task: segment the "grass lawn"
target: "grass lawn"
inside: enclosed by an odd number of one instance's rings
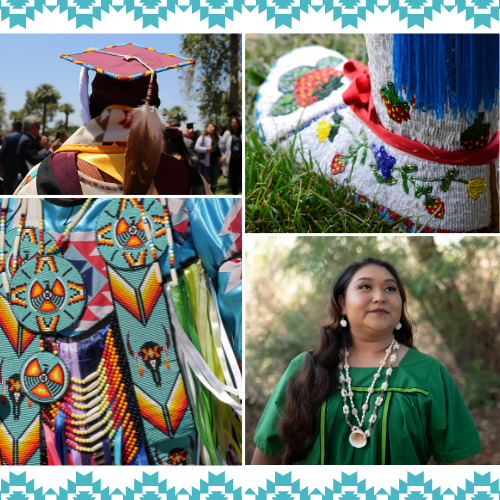
[[[408,218],[391,221],[381,217],[378,211],[369,204],[355,202],[355,190],[345,185],[334,185],[321,173],[313,172],[313,160],[304,156],[292,146],[288,149],[274,148],[262,142],[254,130],[246,138],[246,231],[264,233],[290,232],[305,233],[385,233],[390,232],[403,233],[407,232],[401,223]],[[431,218],[427,214],[417,223],[424,225],[419,232],[423,232]]]
[[[402,233],[407,232],[401,223],[405,218],[395,222],[382,218],[376,209],[368,205],[355,203],[355,190],[345,185],[335,186],[322,173],[313,172],[313,160],[303,155],[299,148],[293,146],[287,150],[280,148],[275,149],[261,141],[254,130],[254,105],[258,87],[263,83],[276,59],[295,48],[317,44],[336,50],[348,58],[357,59],[367,65],[367,55],[364,36],[355,34],[294,34],[272,35],[246,35],[246,81],[245,92],[246,114],[246,153],[245,168],[246,204],[246,232],[300,232],[375,233],[391,232]],[[424,225],[430,220],[426,214],[418,223]]]
[[[226,178],[221,174],[219,177],[217,184],[217,190],[216,194],[219,195],[227,195],[231,196],[232,195],[231,191],[227,178]]]

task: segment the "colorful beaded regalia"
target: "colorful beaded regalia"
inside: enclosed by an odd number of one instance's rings
[[[0,220],[0,378],[2,397],[0,404],[0,465],[209,465],[241,463],[241,376],[237,359],[241,359],[241,200],[149,199],[103,199],[44,201],[3,199]]]
[[[407,217],[400,225],[402,230],[432,232],[498,232],[498,193],[496,176],[498,172],[499,84],[499,35],[460,35],[366,34],[369,68],[356,61],[348,61],[337,52],[320,47],[299,48],[280,58],[259,90],[256,103],[257,127],[265,140],[272,143],[279,141],[283,145],[297,134],[296,144],[302,149],[305,158],[312,158],[314,168],[321,170],[334,185],[349,185],[355,192],[356,201],[377,208],[382,217],[395,221]]]

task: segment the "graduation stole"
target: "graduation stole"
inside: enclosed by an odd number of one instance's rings
[[[106,108],[99,117],[91,120],[77,130],[64,144],[58,151],[77,151],[87,153],[93,153],[124,154],[126,149],[128,132],[132,123],[131,113],[134,108],[121,105],[113,105]]]

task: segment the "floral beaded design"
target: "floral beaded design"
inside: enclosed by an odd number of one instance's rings
[[[374,143],[371,147],[375,157],[376,163],[370,164],[370,168],[378,184],[385,184],[389,186],[394,186],[401,182],[404,193],[408,195],[412,194],[417,199],[424,197],[424,205],[427,212],[438,219],[444,219],[446,208],[444,202],[434,194],[434,187],[437,183],[443,192],[447,192],[453,183],[460,183],[466,185],[466,192],[470,199],[477,200],[481,194],[486,193],[486,180],[478,178],[467,180],[459,178],[459,169],[448,170],[444,175],[437,177],[426,177],[418,175],[418,166],[410,165],[398,166],[395,157],[388,154],[383,143],[380,147]],[[347,153],[335,153],[331,161],[330,170],[332,176],[343,173],[350,164],[351,170],[348,180],[350,181],[359,154],[361,154],[361,166],[364,166],[369,147],[366,133],[362,130],[360,134],[361,141],[354,134],[346,124],[340,124],[338,128],[343,127],[348,131],[353,141],[349,147]],[[399,172],[400,176],[396,177],[394,172]]]
[[[397,167],[395,158],[387,154],[383,145],[379,148],[375,143],[372,146],[377,163],[370,165],[377,182],[392,185],[398,184],[398,180],[392,175],[393,171],[400,171],[404,191],[408,196],[410,193],[410,185],[413,185],[414,189],[413,193],[416,199],[424,196],[424,205],[428,213],[439,219],[443,219],[445,212],[445,206],[441,199],[433,195],[433,183],[440,183],[441,190],[446,193],[453,182],[458,182],[467,185],[467,194],[473,199],[477,199],[481,193],[486,192],[485,183],[484,179],[474,179],[469,181],[458,178],[459,173],[458,169],[448,170],[444,176],[433,178],[428,178],[412,175],[418,172],[418,167],[414,165],[406,165],[402,167]]]
[[[329,57],[319,60],[315,67],[307,66],[301,66],[290,71],[281,76],[278,84],[278,88],[283,94],[274,105],[269,116],[276,116],[287,115],[300,108],[309,106],[328,97],[334,91],[341,87],[342,73],[334,68],[343,61],[339,58],[335,57]]]
[[[343,120],[342,116],[338,113],[334,113],[331,119],[331,121],[327,120],[323,120],[319,121],[316,128],[319,142],[325,142],[327,138],[332,143],[338,133],[341,124]]]
[[[381,95],[387,110],[389,117],[394,121],[400,124],[406,121],[410,120],[410,106],[407,102],[400,99],[396,92],[394,84],[392,82],[388,82],[385,86],[381,88]]]

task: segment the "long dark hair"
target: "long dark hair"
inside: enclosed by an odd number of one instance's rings
[[[208,127],[209,125],[213,125],[214,127],[214,135],[212,136],[211,137],[213,141],[216,141],[219,136],[218,133],[215,123],[211,122],[210,121],[207,125],[203,134],[203,138],[207,136],[205,135],[209,135],[208,131]]]
[[[375,265],[383,267],[389,271],[395,279],[402,298],[401,329],[393,332],[398,342],[411,348],[413,347],[413,324],[406,311],[407,295],[399,275],[391,264],[375,258],[366,258],[349,265],[340,273],[331,287],[330,301],[327,320],[321,325],[319,333],[319,343],[315,349],[307,353],[301,371],[287,383],[285,412],[278,424],[279,436],[285,445],[280,458],[282,465],[289,465],[306,459],[310,449],[306,444],[307,440],[315,434],[316,413],[322,402],[332,395],[338,382],[338,367],[341,348],[351,346],[352,337],[348,326],[344,328],[340,324],[342,317],[339,296],[345,297],[346,289],[357,271],[369,265]]]

